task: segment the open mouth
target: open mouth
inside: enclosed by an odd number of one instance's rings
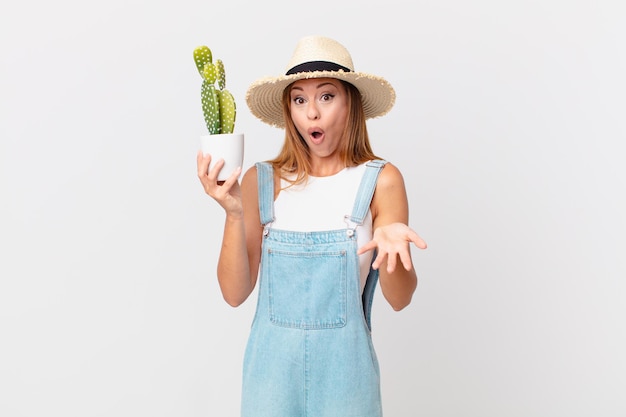
[[[324,136],[324,131],[321,129],[317,127],[313,127],[309,129],[307,133],[308,133],[310,138],[315,141],[321,140]]]
[[[313,143],[318,144],[322,142],[324,138],[324,133],[321,129],[317,128],[310,128],[308,132],[310,138]]]

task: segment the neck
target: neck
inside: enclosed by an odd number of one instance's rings
[[[328,160],[319,160],[317,161],[311,161],[311,170],[310,175],[317,177],[322,177],[334,175],[341,171],[341,170],[345,168],[345,164],[343,162],[336,160],[332,161]]]

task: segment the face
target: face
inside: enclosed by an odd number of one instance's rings
[[[297,130],[309,146],[312,159],[339,159],[337,150],[341,142],[348,115],[348,98],[346,90],[340,81],[332,78],[317,78],[296,81],[292,86],[290,92],[290,113]]]

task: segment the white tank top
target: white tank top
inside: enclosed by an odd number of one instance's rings
[[[324,177],[314,177],[310,176],[307,183],[289,187],[289,182],[281,180],[281,189],[274,203],[275,220],[271,227],[278,229],[307,232],[333,230],[346,228],[345,216],[351,214],[361,179],[366,169],[366,164],[355,167],[348,167],[333,175]],[[357,243],[359,248],[372,239],[372,221],[371,210],[368,211],[363,224],[357,228]],[[360,266],[361,291],[364,287],[372,258],[373,252],[369,251],[359,256]]]

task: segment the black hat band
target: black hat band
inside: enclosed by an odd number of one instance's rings
[[[306,72],[325,71],[338,71],[351,72],[350,69],[340,65],[332,62],[322,61],[310,61],[298,65],[294,67],[287,71],[286,75],[290,75],[298,73]]]

